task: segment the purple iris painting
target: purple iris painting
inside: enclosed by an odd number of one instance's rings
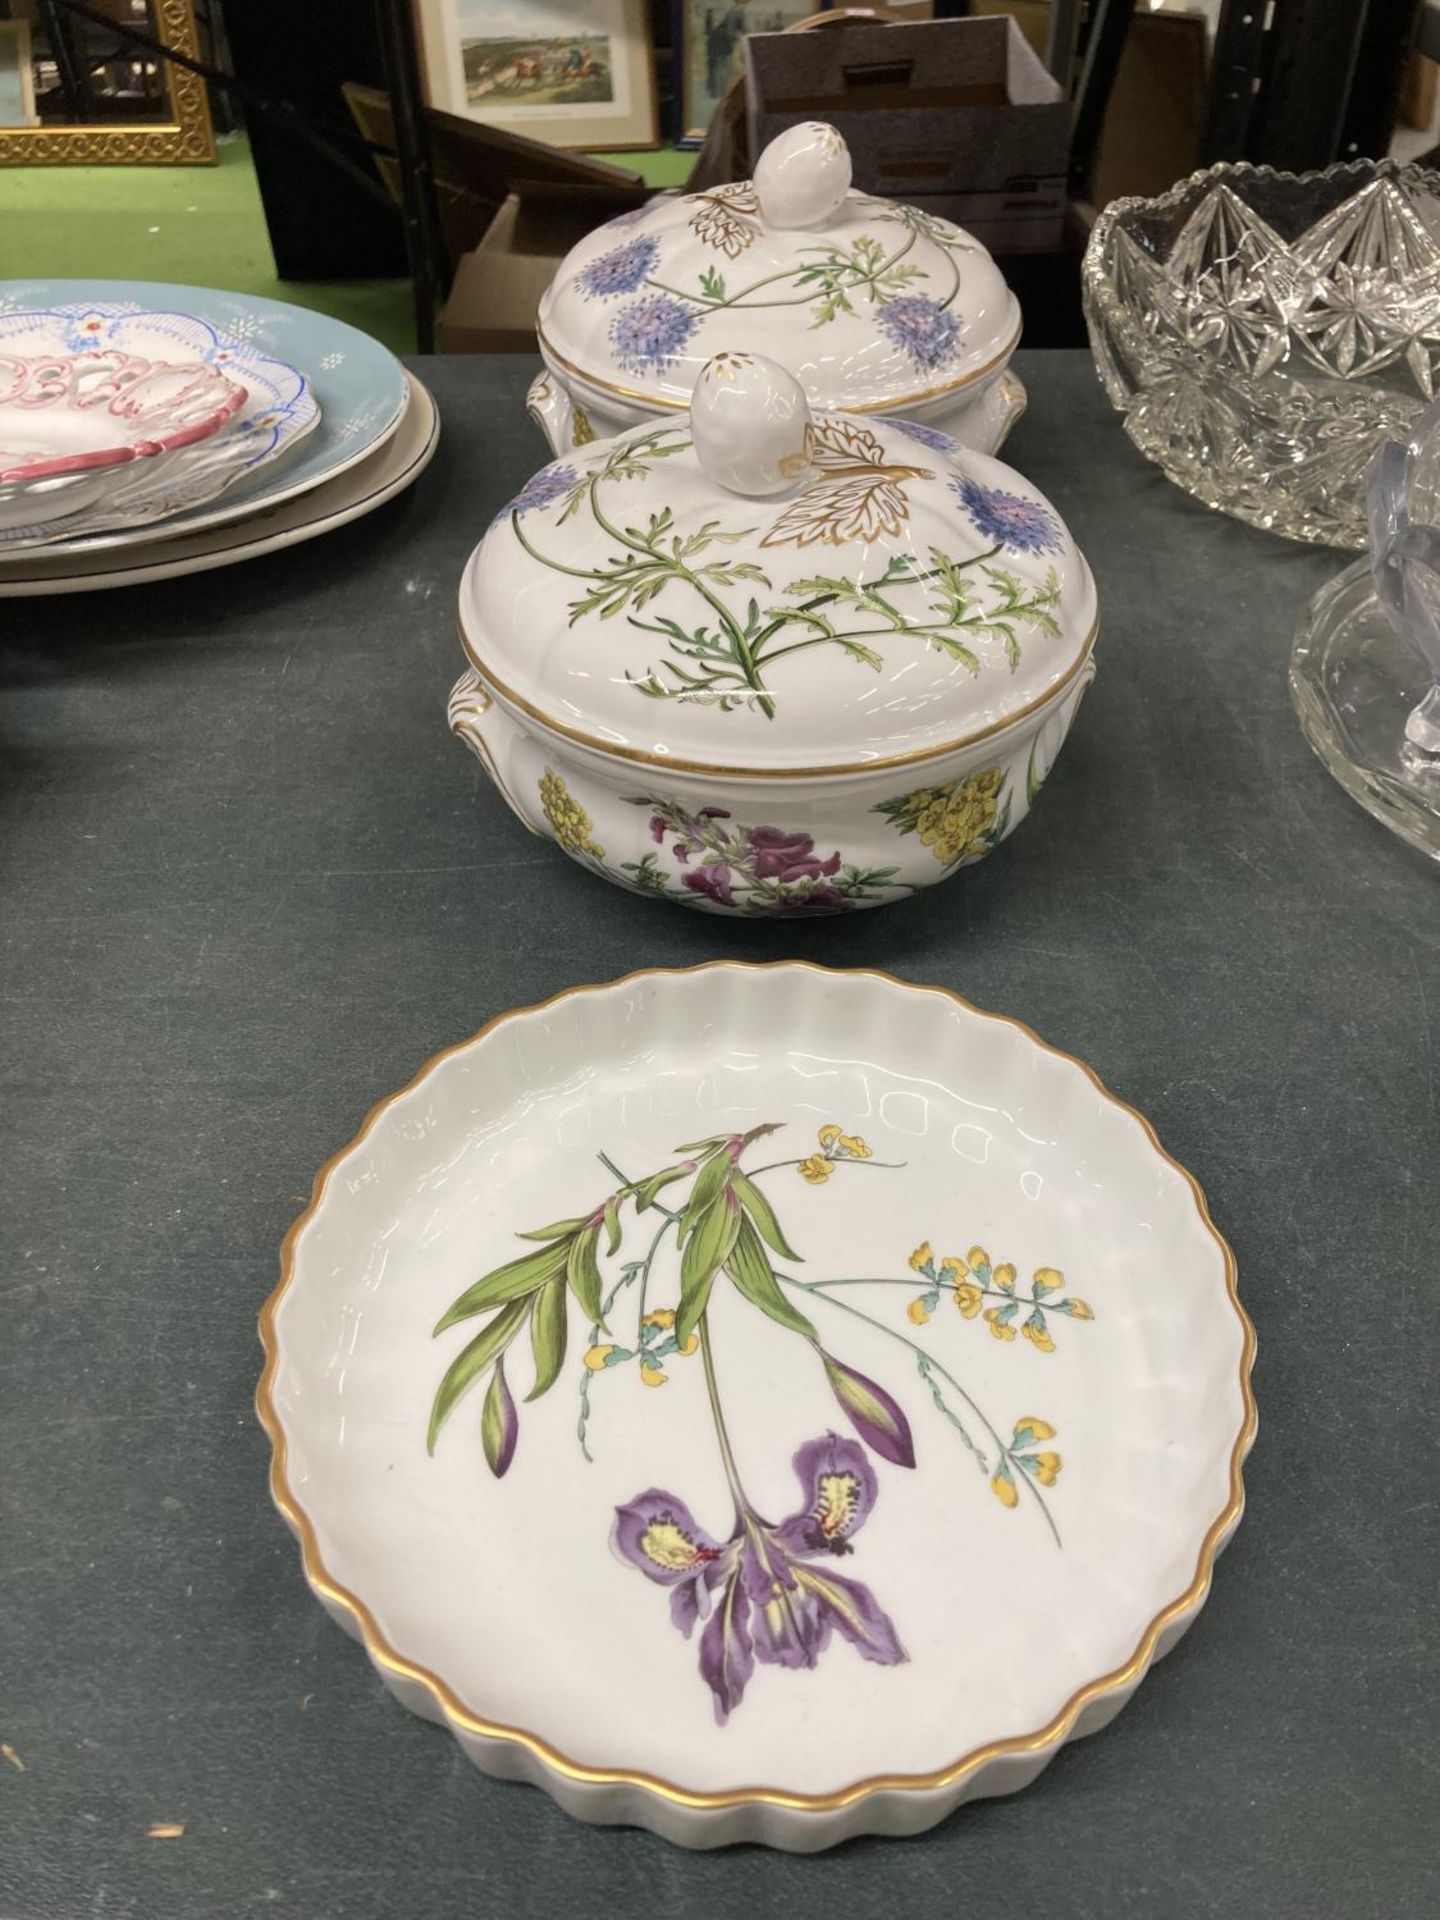
[[[1061,544],[1060,528],[1053,516],[1041,502],[997,488],[987,488],[971,476],[951,481],[953,491],[978,530],[999,545],[1016,550],[1038,554],[1058,550]]]
[[[735,1487],[737,1512],[733,1533],[722,1543],[700,1527],[682,1499],[653,1487],[617,1509],[612,1544],[620,1558],[669,1591],[671,1621],[687,1639],[702,1621],[698,1662],[712,1694],[716,1721],[722,1726],[741,1702],[757,1662],[792,1669],[814,1668],[837,1632],[866,1660],[892,1666],[908,1659],[893,1624],[866,1585],[833,1571],[833,1561],[853,1553],[852,1541],[874,1507],[878,1491],[875,1473],[859,1443],[832,1433],[802,1445],[793,1459],[803,1496],[799,1510],[777,1525],[761,1519]]]

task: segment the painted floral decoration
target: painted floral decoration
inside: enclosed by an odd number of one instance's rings
[[[952,867],[963,859],[975,860],[990,852],[1004,838],[1009,826],[1009,802],[1000,807],[1004,774],[1000,768],[988,768],[966,778],[920,789],[877,805],[871,810],[885,815],[901,834],[915,833],[942,866]]]
[[[971,476],[951,480],[951,489],[977,529],[999,546],[1036,554],[1058,551],[1062,544],[1061,530],[1053,515],[1038,501],[997,488],[988,488]]]
[[[535,509],[548,506],[563,498],[576,483],[579,476],[574,467],[567,464],[553,464],[540,470],[527,481],[519,493],[497,513],[491,525],[499,525],[514,515],[521,516]]]
[[[925,423],[897,418],[888,422],[894,428],[934,452],[944,455],[954,453],[957,441],[950,435]]]
[[[576,285],[585,298],[608,298],[637,291],[655,269],[659,253],[659,242],[651,236],[639,236],[591,261],[576,277]]]
[[[809,833],[766,825],[750,827],[734,822],[728,810],[710,806],[691,811],[673,802],[640,795],[630,803],[651,810],[650,835],[657,847],[666,847],[680,871],[678,893],[655,868],[654,856],[623,866],[622,874],[641,888],[739,911],[807,915],[842,913],[875,900],[883,891],[896,887],[896,868],[864,869],[845,864],[838,850],[822,857]]]
[[[942,367],[953,357],[961,329],[956,315],[925,295],[906,294],[878,306],[876,322],[893,344],[902,349],[919,370],[929,372]]]
[[[852,1541],[876,1503],[878,1491],[875,1474],[858,1442],[830,1433],[802,1445],[792,1461],[802,1490],[802,1505],[778,1526],[766,1522],[746,1504],[736,1515],[733,1532],[723,1544],[698,1526],[685,1502],[654,1487],[617,1509],[612,1541],[617,1556],[669,1591],[671,1621],[688,1640],[697,1622],[705,1621],[699,1644],[700,1671],[711,1691],[716,1722],[722,1727],[742,1699],[757,1662],[792,1669],[813,1669],[836,1632],[866,1660],[892,1666],[908,1659],[892,1622],[865,1585],[837,1574],[826,1561],[853,1553]]]
[[[671,1621],[688,1639],[700,1623],[699,1668],[721,1727],[740,1704],[758,1664],[812,1670],[837,1634],[865,1660],[887,1667],[907,1659],[894,1624],[869,1587],[832,1571],[876,1505],[880,1481],[870,1455],[890,1469],[913,1470],[917,1458],[909,1416],[890,1389],[829,1350],[809,1313],[835,1313],[887,1337],[908,1355],[930,1400],[998,1501],[1015,1510],[1023,1490],[1060,1544],[1046,1496],[1062,1470],[1052,1424],[1030,1414],[1011,1423],[1008,1440],[957,1376],[913,1336],[855,1301],[854,1289],[914,1289],[914,1280],[888,1274],[802,1279],[789,1269],[800,1262],[762,1182],[785,1168],[820,1187],[842,1166],[869,1178],[897,1163],[878,1161],[863,1137],[830,1120],[818,1129],[819,1152],[750,1163],[751,1151],[784,1128],[773,1122],[680,1144],[661,1166],[635,1179],[600,1152],[609,1185],[565,1217],[518,1234],[525,1250],[468,1285],[435,1324],[438,1337],[464,1322],[481,1322],[445,1368],[431,1407],[426,1444],[430,1452],[462,1398],[485,1381],[479,1436],[485,1460],[497,1479],[512,1471],[520,1444],[520,1410],[506,1374],[522,1332],[527,1334],[535,1374],[527,1405],[548,1395],[566,1364],[572,1298],[590,1329],[580,1368],[579,1445],[587,1461],[592,1384],[628,1373],[647,1389],[667,1385],[666,1360],[698,1358],[686,1384],[702,1381],[734,1516],[728,1532],[708,1532],[677,1494],[654,1485],[616,1507],[611,1539],[620,1560],[669,1592]],[[798,1509],[776,1524],[764,1516],[744,1483],[717,1376],[709,1319],[717,1294],[765,1316],[819,1372],[855,1437],[829,1432],[803,1443],[792,1459],[803,1495]],[[1013,1316],[1024,1305],[1040,1320],[1031,1344],[1049,1353],[1045,1314],[1091,1317],[1053,1268],[1036,1269],[1029,1297],[1019,1293],[1013,1266],[993,1266],[982,1248],[937,1262],[927,1241],[909,1256],[927,1291],[907,1309],[910,1328],[922,1327],[947,1289],[966,1319],[989,1297]],[[674,1305],[652,1305],[667,1250],[679,1269]],[[637,1228],[640,1236],[608,1283],[602,1266],[616,1260]],[[625,1340],[615,1328],[633,1302],[634,1335]]]
[[[569,794],[564,780],[548,768],[540,780],[539,787],[543,810],[558,843],[568,852],[585,854],[597,859],[604,858],[604,848],[593,841],[591,818]]]
[[[674,365],[686,348],[700,316],[697,309],[667,294],[651,293],[620,310],[610,325],[610,341],[617,364],[632,374],[659,373]]]

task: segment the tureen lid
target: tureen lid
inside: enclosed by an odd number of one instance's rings
[[[599,389],[656,408],[683,408],[707,358],[721,347],[778,353],[816,404],[856,411],[892,410],[940,398],[991,371],[1013,351],[1020,327],[1019,307],[987,250],[969,234],[926,211],[851,190],[850,152],[834,127],[813,122],[782,133],[763,151],[752,179],[689,195],[660,197],[603,225],[571,250],[539,305],[541,346],[560,368]]]
[[[722,352],[701,373],[689,416],[634,428],[543,468],[501,512],[467,566],[460,593],[460,632],[474,664],[497,694],[544,723],[608,754],[712,772],[835,773],[924,757],[981,738],[1050,700],[1081,668],[1094,632],[1096,605],[1090,570],[1050,505],[1013,470],[917,423],[813,412],[794,377],[762,357]]]

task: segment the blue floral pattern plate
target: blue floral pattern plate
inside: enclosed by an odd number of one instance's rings
[[[24,331],[26,314],[47,313],[57,338],[108,345],[142,325],[168,330],[175,349],[223,364],[252,389],[253,405],[233,423],[238,434],[217,485],[199,497],[180,497],[163,506],[166,537],[239,519],[310,490],[365,458],[397,430],[408,400],[405,372],[390,350],[362,332],[327,316],[276,301],[218,290],[140,281],[41,280],[0,282],[0,349]],[[83,553],[154,538],[157,530],[153,503],[136,502],[126,522],[102,527],[61,522],[0,537],[0,556],[44,543]]]

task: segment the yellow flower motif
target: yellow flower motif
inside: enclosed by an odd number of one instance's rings
[[[911,1323],[920,1326],[929,1321],[931,1317],[931,1310],[926,1306],[924,1296],[918,1296],[909,1303],[907,1310],[907,1316]]]
[[[1093,1320],[1094,1316],[1092,1310],[1086,1302],[1076,1297],[1071,1297],[1064,1305],[1066,1310],[1070,1317],[1080,1320]]]
[[[967,854],[978,854],[990,850],[982,843],[995,825],[1003,776],[999,768],[984,770],[964,782],[952,781],[940,787],[915,791],[901,804],[901,817],[914,817],[919,838],[943,865],[952,865]]]
[[[1048,1487],[1054,1485],[1061,1470],[1062,1460],[1060,1454],[1046,1451],[1035,1456],[1035,1478],[1043,1485]]]
[[[983,1299],[982,1289],[972,1281],[967,1280],[957,1285],[954,1290],[955,1304],[964,1317],[972,1320],[980,1309]]]
[[[1002,1341],[1013,1341],[1015,1334],[1014,1327],[1001,1322],[998,1318],[1001,1308],[991,1308],[986,1310],[984,1316],[994,1337]]]
[[[604,858],[604,849],[591,838],[592,823],[589,816],[570,796],[564,780],[548,767],[538,784],[543,810],[558,843],[568,852],[588,854],[597,858]]]
[[[1016,1423],[1012,1445],[1021,1447],[1053,1438],[1056,1431],[1052,1425],[1036,1417],[1026,1416]]]
[[[674,1325],[676,1316],[674,1310],[666,1309],[659,1309],[646,1314],[641,1325],[650,1326],[662,1329],[668,1329]]]
[[[1018,1492],[1013,1480],[1008,1475],[997,1472],[990,1481],[991,1490],[1006,1508],[1015,1508],[1018,1502]]]
[[[839,1138],[838,1145],[840,1152],[846,1157],[863,1160],[872,1157],[872,1151],[861,1136],[841,1134]]]
[[[798,1171],[803,1178],[813,1184],[821,1184],[829,1178],[834,1168],[834,1162],[821,1153],[815,1153],[799,1162]]]
[[[1046,1328],[1034,1325],[1027,1319],[1022,1328],[1023,1335],[1039,1352],[1052,1353],[1056,1350],[1054,1341]]]
[[[693,1331],[687,1337],[684,1342],[679,1345],[678,1350],[683,1357],[691,1357],[699,1349],[699,1334]]]
[[[941,1279],[952,1285],[956,1284],[967,1270],[966,1263],[957,1256],[945,1256],[941,1261],[939,1270]]]
[[[931,1245],[926,1239],[910,1254],[908,1264],[914,1271],[921,1272],[933,1263],[934,1256]]]
[[[1042,1293],[1055,1291],[1063,1286],[1063,1272],[1052,1267],[1042,1267],[1035,1270],[1033,1277],[1037,1289]]]
[[[584,1356],[584,1366],[593,1371],[599,1371],[607,1365],[610,1356],[615,1350],[615,1344],[592,1345]]]
[[[662,1369],[648,1358],[642,1356],[640,1364],[640,1373],[643,1383],[649,1387],[657,1387],[667,1383],[667,1376]]]
[[[842,1129],[834,1123],[829,1123],[820,1128],[818,1134],[819,1143],[824,1152],[829,1153],[842,1138]]]
[[[983,1247],[973,1246],[969,1251],[967,1257],[968,1267],[973,1270],[990,1264],[989,1255]]]
[[[593,442],[597,437],[595,428],[588,415],[579,403],[572,402],[571,437],[573,446],[577,447]]]
[[[1006,1263],[994,1268],[992,1277],[996,1286],[1002,1290],[1008,1292],[1013,1291],[1016,1281],[1016,1270],[1013,1264]]]

